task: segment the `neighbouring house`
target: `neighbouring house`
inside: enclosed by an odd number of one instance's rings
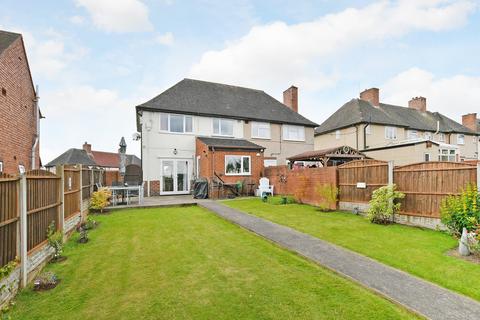
[[[151,100],[136,107],[137,115],[137,128],[142,140],[142,167],[148,195],[183,194],[190,192],[190,182],[197,177],[202,177],[202,158],[197,149],[197,137],[217,138],[216,142],[224,146],[232,142],[231,154],[225,154],[222,163],[230,161],[237,166],[237,159],[229,156],[239,156],[238,152],[243,153],[247,156],[254,154],[248,161],[252,172],[257,172],[260,164],[255,159],[263,159],[262,166],[285,164],[288,157],[303,152],[313,150],[314,127],[318,125],[298,114],[298,89],[293,86],[285,91],[283,104],[267,94],[263,91],[241,87],[189,79],[184,79]],[[226,167],[214,165],[215,174],[226,176],[235,175],[236,179],[257,177],[248,172],[233,173],[226,171]],[[261,149],[240,150],[239,145],[249,141],[257,148],[262,148],[263,152],[254,152]],[[186,175],[188,184],[178,183]],[[216,147],[207,144],[213,153]],[[206,178],[212,178],[209,170]]]
[[[337,147],[346,145],[358,150],[367,156],[376,159],[388,161],[392,160],[398,165],[427,161],[464,161],[478,158],[478,132],[447,117],[437,112],[428,111],[425,97],[417,97],[410,100],[407,107],[386,104],[380,102],[379,89],[372,88],[361,92],[359,99],[353,99],[346,103],[318,127],[315,130],[315,150]]]
[[[129,167],[141,167],[141,161],[137,156],[130,154],[126,154],[126,144],[123,136],[119,144],[120,148],[118,153],[92,150],[92,145],[86,142],[83,145],[82,149],[77,149],[73,148],[69,149],[53,160],[48,163],[45,167],[50,168],[57,165],[76,164],[101,168],[105,170],[104,181],[105,185],[112,185],[118,183],[129,181],[128,175]]]
[[[478,143],[477,151],[478,149],[477,156],[477,160],[480,160],[480,118],[477,117],[477,113],[471,113],[462,116],[462,124],[473,131],[477,132],[478,136],[477,137],[477,145]]]
[[[39,152],[40,140],[40,119],[43,118],[38,105],[39,98],[33,83],[22,35],[15,33],[0,30],[0,148],[0,173],[13,174],[27,170],[38,169],[41,165]]]

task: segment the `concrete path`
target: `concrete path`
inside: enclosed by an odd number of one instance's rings
[[[467,297],[460,295],[431,283],[375,261],[371,259],[314,237],[295,230],[242,212],[223,205],[217,202],[210,201],[197,204],[214,212],[219,216],[274,242],[281,246],[308,258],[376,292],[390,300],[402,305],[412,311],[431,319],[480,319],[480,303]]]

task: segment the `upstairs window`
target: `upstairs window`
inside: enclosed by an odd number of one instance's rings
[[[258,122],[252,122],[251,125],[252,132],[251,133],[252,138],[269,139],[271,138],[271,134],[270,123]]]
[[[213,118],[213,131],[214,135],[229,136],[233,136],[233,121],[228,119]]]
[[[396,127],[392,127],[389,126],[385,127],[385,138],[391,140],[397,139],[397,132]]]
[[[162,113],[160,115],[160,131],[176,133],[189,133],[193,132],[193,116]]]
[[[445,142],[446,141],[445,138],[445,134],[443,133],[439,133],[439,141],[441,142]]]
[[[336,130],[335,135],[336,135],[336,139],[339,140],[341,136],[341,131],[340,130]]]
[[[415,130],[409,130],[408,133],[408,139],[417,139],[418,137],[418,132]]]
[[[305,128],[302,126],[287,125],[283,125],[283,138],[284,140],[297,141],[305,141]]]
[[[428,140],[432,140],[432,136],[431,132],[425,132],[424,134],[424,138]]]
[[[465,138],[464,134],[457,134],[457,144],[460,145],[464,145],[465,143]]]

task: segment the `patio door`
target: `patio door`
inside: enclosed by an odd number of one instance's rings
[[[190,180],[191,164],[191,160],[185,159],[161,159],[161,174],[162,174],[160,182],[160,194],[164,195],[169,194],[188,194],[190,191]]]

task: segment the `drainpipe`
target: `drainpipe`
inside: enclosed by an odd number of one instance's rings
[[[40,134],[40,114],[38,105],[39,95],[38,96],[39,89],[37,84],[35,92],[34,104],[34,108],[36,127],[36,132],[34,137],[34,141],[31,152],[31,168],[33,171],[36,167],[35,161],[36,159],[36,149],[38,145]]]

